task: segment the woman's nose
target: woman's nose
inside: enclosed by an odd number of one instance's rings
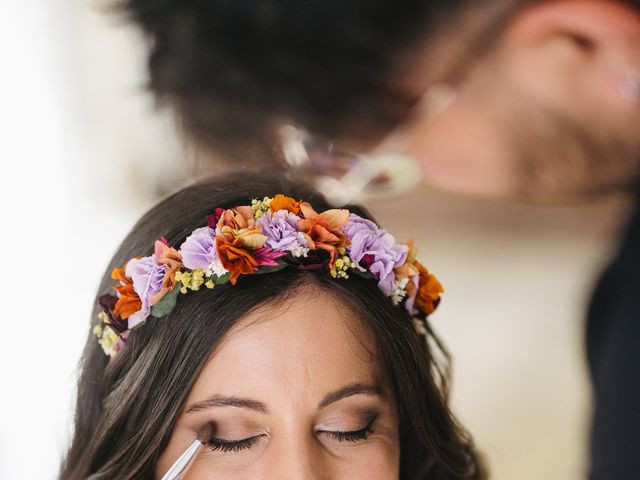
[[[292,435],[287,438],[279,441],[277,447],[273,449],[274,461],[269,464],[274,465],[273,473],[267,478],[274,480],[331,480],[331,472],[330,459],[324,451],[318,441],[311,435],[296,436]]]

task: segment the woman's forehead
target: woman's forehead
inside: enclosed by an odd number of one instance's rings
[[[339,386],[357,383],[379,385],[382,377],[376,357],[376,344],[373,334],[363,321],[342,304],[336,297],[320,289],[312,288],[302,288],[281,303],[257,308],[238,322],[223,339],[201,373],[190,395],[190,400],[213,393],[222,393],[226,395],[265,395],[266,391],[278,395],[284,395],[301,389],[307,392],[311,400]]]

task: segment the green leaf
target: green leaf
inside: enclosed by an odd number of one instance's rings
[[[210,278],[213,279],[215,284],[217,285],[221,285],[226,283],[229,281],[231,274],[229,273],[227,273],[222,276],[218,277],[213,276],[213,277]]]
[[[163,296],[161,300],[151,308],[151,315],[156,318],[160,318],[165,316],[171,312],[176,305],[177,299],[180,293],[181,283],[172,290]]]

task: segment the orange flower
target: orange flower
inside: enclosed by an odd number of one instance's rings
[[[298,222],[298,227],[305,235],[309,248],[323,250],[327,251],[330,255],[329,267],[333,268],[338,253],[337,249],[346,247],[350,242],[347,236],[342,232],[341,228],[346,225],[349,219],[349,211],[344,209],[336,209],[328,210],[319,214],[313,210],[310,204],[306,202],[302,202],[299,207],[304,218]]]
[[[234,230],[249,229],[255,228],[255,220],[252,208],[249,206],[241,206],[231,209],[224,210],[218,222],[217,227],[221,229],[226,226]]]
[[[300,208],[301,202],[297,201],[293,198],[279,194],[277,194],[272,200],[270,204],[270,209],[273,213],[279,210],[286,210],[300,216]]]
[[[235,285],[240,275],[254,273],[258,267],[258,263],[248,251],[242,248],[241,240],[236,238],[232,243],[228,243],[223,236],[216,236],[216,246],[221,263],[230,273],[230,282]]]
[[[417,307],[429,316],[435,310],[440,302],[441,295],[444,291],[443,287],[434,275],[430,274],[424,266],[418,262],[414,262],[420,273],[418,290],[415,302]]]
[[[140,310],[142,306],[142,303],[138,295],[134,290],[132,280],[125,275],[126,265],[120,269],[117,268],[112,271],[112,279],[122,282],[113,288],[119,293],[119,297],[115,305],[113,312],[114,316],[124,320]]]
[[[163,298],[165,294],[171,291],[176,287],[177,283],[175,279],[175,273],[183,266],[181,254],[176,250],[163,241],[159,240],[155,242],[155,253],[158,263],[161,264],[167,265],[168,267],[163,280],[161,290],[151,298],[151,305],[155,305],[157,303]]]
[[[217,224],[220,235],[224,238],[225,242],[251,249],[257,249],[261,248],[265,245],[267,238],[262,232],[262,227],[256,224],[252,208],[249,206],[241,206],[233,209],[228,209],[223,212]],[[236,239],[240,240],[240,244],[236,244]]]

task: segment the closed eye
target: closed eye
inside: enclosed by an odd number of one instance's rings
[[[263,435],[255,435],[257,436],[250,437],[240,440],[229,440],[217,438],[212,438],[207,442],[207,446],[213,451],[228,452],[234,453],[251,448]]]
[[[351,431],[338,431],[322,430],[317,433],[330,436],[332,438],[341,442],[349,442],[356,443],[367,439],[372,432],[373,434],[373,424],[375,420],[374,416],[365,427],[359,430]]]

